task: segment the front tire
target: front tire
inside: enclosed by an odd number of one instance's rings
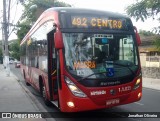
[[[46,93],[46,89],[43,83],[41,87],[41,92],[44,102],[46,106],[50,106],[51,104],[52,103],[48,100],[46,95],[47,95]]]
[[[27,86],[31,86],[26,80],[25,81],[25,82]]]

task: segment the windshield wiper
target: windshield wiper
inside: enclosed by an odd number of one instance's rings
[[[77,81],[81,81],[91,76],[101,74],[105,73],[106,74],[108,72],[97,72],[99,73],[94,73],[82,78]]]

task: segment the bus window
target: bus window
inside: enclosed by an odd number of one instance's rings
[[[121,35],[113,34],[111,39],[104,36],[107,34],[101,34],[101,38],[97,37],[95,37],[95,34],[91,34],[75,33],[64,33],[63,36],[64,43],[65,49],[65,53],[66,65],[70,71],[72,73],[79,76],[86,76],[96,72],[98,73],[107,68],[104,63],[107,61],[122,63],[126,64],[124,65],[131,64],[134,71],[136,71],[138,62],[137,61],[137,56],[135,46],[132,35]],[[116,77],[123,76],[133,73],[129,70],[128,69],[127,73],[121,73],[113,75]],[[93,76],[89,78],[106,78],[106,76],[98,75],[93,75]],[[118,67],[114,66],[116,71],[117,68],[118,70]],[[84,35],[87,36],[85,39],[83,37]],[[79,71],[83,72],[85,72],[80,74]]]
[[[127,60],[132,62],[133,64],[134,62],[134,54],[135,54],[134,50],[135,50],[134,46],[134,42],[132,41],[132,37],[131,36],[127,36],[127,38],[124,38],[120,39],[119,48],[120,46],[119,51],[119,56],[120,60]]]

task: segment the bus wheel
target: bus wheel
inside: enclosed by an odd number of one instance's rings
[[[50,106],[51,104],[51,103],[47,98],[46,93],[46,89],[43,83],[42,88],[42,95],[45,105]]]
[[[26,80],[25,81],[25,82],[27,86],[31,86]]]

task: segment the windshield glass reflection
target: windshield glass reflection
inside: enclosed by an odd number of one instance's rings
[[[133,74],[137,69],[138,62],[137,59],[137,53],[132,35],[128,35],[108,34],[100,34],[80,33],[63,33],[63,38],[65,49],[65,53],[66,65],[69,71],[73,74],[78,76],[83,77],[89,76],[89,78],[98,78],[115,77],[126,76],[130,74]]]

